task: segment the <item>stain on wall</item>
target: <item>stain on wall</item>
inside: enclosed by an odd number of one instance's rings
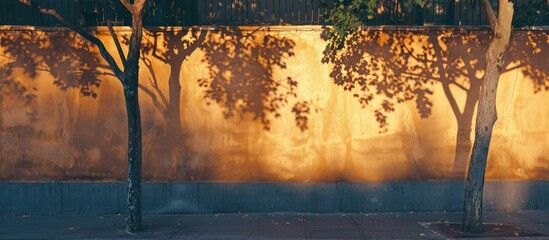
[[[475,107],[485,64],[484,55],[490,35],[487,31],[431,28],[417,30],[395,29],[372,29],[349,39],[348,48],[325,57],[321,27],[312,26],[202,29],[158,28],[147,30],[140,64],[141,102],[143,122],[143,176],[146,181],[357,181],[446,180],[462,178],[473,136]],[[126,177],[126,118],[121,86],[92,46],[68,30],[1,27],[0,35],[0,181],[124,181]],[[549,110],[544,103],[548,102],[549,42],[547,31],[514,31],[498,90],[498,115],[489,155],[487,180],[528,180],[549,179],[548,138]],[[116,48],[107,30],[99,27],[97,34],[114,54]],[[129,29],[117,28],[123,40]]]

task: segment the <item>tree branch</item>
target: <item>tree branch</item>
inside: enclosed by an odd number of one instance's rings
[[[149,0],[135,0],[134,2],[134,6],[137,11],[142,11],[145,5],[148,1]]]
[[[59,21],[75,31],[84,38],[96,45],[99,49],[101,56],[106,60],[109,65],[111,69],[119,80],[122,81],[123,77],[123,73],[118,66],[116,62],[110,53],[109,53],[101,40],[94,36],[84,29],[79,26],[66,21],[61,15],[59,15],[55,9],[48,9],[35,5],[32,0],[18,0],[23,4],[33,7],[37,9],[42,13],[47,14],[54,17]]]
[[[128,0],[120,0],[120,1],[127,10],[133,15],[134,15],[135,8],[134,7]]]
[[[108,20],[107,23],[109,31],[115,43],[115,45],[117,49],[124,67],[125,69],[127,65],[127,61],[123,51],[120,43],[115,32],[114,31],[112,24],[110,20]]]
[[[497,38],[501,38],[502,36],[499,23],[494,11],[489,1],[490,0],[482,0],[482,4],[485,10],[486,15],[492,30],[493,30],[495,35]]]
[[[140,57],[139,55],[143,33],[143,24],[142,20],[144,11],[144,6],[147,0],[143,0],[139,1],[136,0],[132,7],[132,33],[130,37],[129,44],[127,59],[129,65],[133,65],[138,63]],[[126,0],[120,0],[123,1],[128,1]],[[124,70],[127,71],[127,69]]]

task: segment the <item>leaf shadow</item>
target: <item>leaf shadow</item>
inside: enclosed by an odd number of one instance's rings
[[[398,104],[414,102],[417,113],[421,118],[428,118],[431,114],[434,106],[433,97],[436,91],[442,91],[450,106],[457,124],[456,141],[453,170],[449,172],[438,171],[424,171],[426,167],[411,154],[410,159],[410,167],[415,179],[463,179],[472,144],[471,139],[473,116],[478,99],[486,63],[484,54],[490,40],[488,32],[453,29],[440,29],[435,31],[423,30],[416,31],[382,28],[378,30],[361,31],[348,37],[344,49],[327,49],[322,62],[334,65],[330,75],[336,85],[351,93],[359,102],[363,108],[372,108],[381,133],[386,132],[390,128],[388,118]],[[545,35],[535,31],[515,31],[512,36],[512,40],[504,58],[505,62],[501,67],[503,73],[518,70],[527,78],[533,80],[534,92],[548,89],[549,73],[547,67],[548,59],[542,57],[549,49]]]

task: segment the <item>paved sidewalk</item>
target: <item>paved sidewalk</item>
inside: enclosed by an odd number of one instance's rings
[[[67,216],[8,216],[0,217],[0,239],[447,239],[444,236],[424,227],[425,223],[448,222],[460,222],[462,213],[410,213],[334,214],[307,214],[285,213],[263,214],[219,214],[197,215],[161,215],[144,217],[145,231],[139,233],[134,236],[125,232],[124,216],[97,216],[89,217]],[[485,212],[485,223],[497,223],[514,224],[527,229],[547,236],[526,239],[549,239],[549,211],[523,211],[519,212]],[[493,239],[508,239],[506,238],[489,238]]]

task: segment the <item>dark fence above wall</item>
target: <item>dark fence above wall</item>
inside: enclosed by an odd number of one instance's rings
[[[378,16],[371,22],[365,24],[376,25],[455,25],[477,26],[488,25],[485,10],[479,0],[426,0],[426,4],[424,8],[417,7],[411,8],[407,8],[402,4],[403,0],[379,0],[382,2],[381,6],[378,10]],[[515,6],[513,25],[517,27],[530,26],[545,26],[549,25],[549,2],[545,0],[514,0]],[[498,0],[490,0],[492,6],[497,12],[498,4]]]
[[[278,25],[285,24],[298,25],[309,24],[314,25],[325,24],[320,7],[322,0],[151,0],[145,14],[144,21],[145,26],[180,26],[203,25],[257,25],[261,24]],[[378,16],[372,21],[365,24],[376,25],[464,25],[474,26],[487,25],[486,17],[479,0],[428,0],[424,8],[405,8],[400,0],[380,0],[381,6],[378,10]],[[118,0],[34,0],[39,4],[56,10],[69,21],[76,22],[86,26],[106,26],[108,19],[115,25],[129,25],[131,21],[130,15]],[[0,25],[56,26],[60,25],[53,17],[42,14],[36,10],[23,5],[16,0],[0,0]],[[549,8],[546,0],[515,0],[515,26],[540,25],[549,25]],[[491,0],[493,6],[497,9],[497,0]]]

